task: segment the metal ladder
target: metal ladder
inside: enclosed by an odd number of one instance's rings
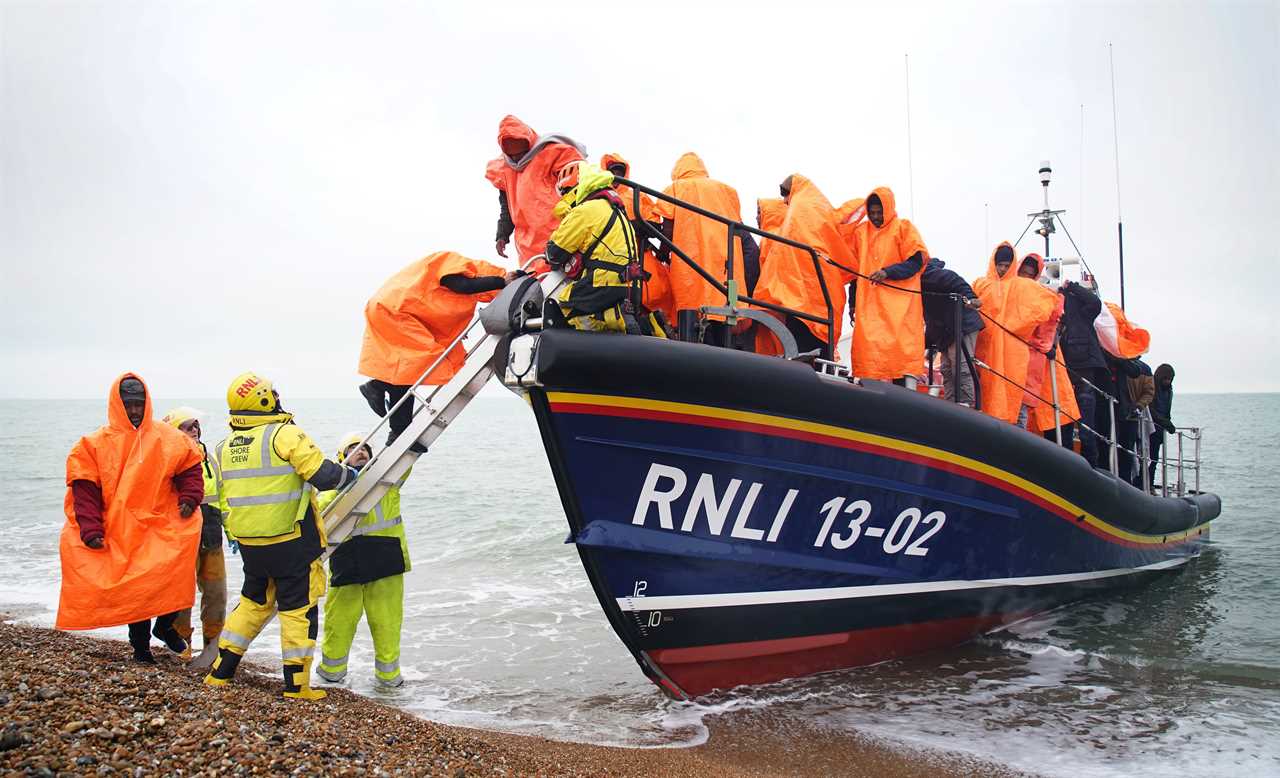
[[[321,517],[327,536],[326,558],[348,537],[361,519],[374,509],[390,488],[402,482],[421,454],[410,447],[416,442],[427,448],[436,440],[481,390],[494,374],[492,359],[503,336],[484,332],[478,311],[468,326],[423,373],[412,387],[364,438],[366,444],[388,424],[392,413],[403,403],[416,400],[420,403],[409,426],[390,444],[376,453],[361,470],[358,478],[344,489],[324,510]],[[446,384],[433,386],[424,384],[425,379],[461,344],[465,345],[465,363]],[[563,274],[553,271],[542,278],[541,284],[546,299],[563,281]],[[470,344],[464,344],[473,334]]]

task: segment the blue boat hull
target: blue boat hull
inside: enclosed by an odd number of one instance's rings
[[[1084,467],[1078,479],[1036,479],[1035,468],[1010,467],[997,450],[1015,445],[1069,468],[1084,462],[1027,432],[1010,437],[979,414],[891,386],[870,392],[817,377],[803,365],[777,374],[779,360],[651,339],[587,336],[587,343],[557,334],[539,356],[540,387],[529,391],[578,551],[610,622],[649,676],[673,697],[869,663],[950,645],[1017,619],[1095,592],[1130,585],[1183,565],[1208,541],[1208,522],[1217,512],[1217,499],[1146,504],[1148,497]],[[922,433],[907,437],[873,420],[878,412],[909,422],[913,412],[927,432],[932,413],[962,414],[938,424],[971,424],[977,438],[990,432],[993,455],[941,443]],[[788,397],[812,393],[812,405],[777,409],[776,394],[725,390],[734,374],[780,384]],[[689,350],[702,359],[727,359],[735,371],[689,379]],[[623,373],[638,358],[651,379],[640,392],[599,378]],[[863,424],[839,408],[868,404],[879,406]],[[1133,507],[1131,520],[1098,509],[1109,504]],[[645,353],[597,352],[598,345],[633,346]],[[589,356],[594,370],[565,369]],[[1079,480],[1088,493],[1067,494]]]

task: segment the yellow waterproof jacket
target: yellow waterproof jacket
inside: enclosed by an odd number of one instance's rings
[[[231,417],[232,432],[217,448],[220,469],[218,491],[228,533],[243,545],[273,545],[301,537],[300,522],[305,518],[308,506],[315,510],[314,490],[304,482],[315,474],[325,462],[325,456],[305,432],[292,423],[292,415],[287,413],[255,415],[236,414]],[[290,529],[278,532],[285,524],[280,517],[287,511],[292,517]],[[321,535],[323,543],[323,527],[318,527]]]

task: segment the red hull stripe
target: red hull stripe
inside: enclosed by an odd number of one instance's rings
[[[733,430],[806,441],[906,461],[980,481],[1032,503],[1105,541],[1132,548],[1149,549],[1154,545],[1174,545],[1192,540],[1204,525],[1188,532],[1165,536],[1139,536],[1109,525],[1093,517],[1080,521],[1081,514],[1075,514],[1035,493],[990,473],[986,473],[937,456],[929,456],[881,445],[772,424],[646,408],[552,400],[551,407],[555,412],[649,420]],[[779,423],[789,420],[778,418]]]
[[[1009,613],[951,619],[822,635],[682,648],[655,649],[647,652],[651,661],[686,694],[693,696],[745,684],[755,685],[832,670],[862,666],[958,644],[1030,614]]]

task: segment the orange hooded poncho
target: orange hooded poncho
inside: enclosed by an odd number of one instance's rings
[[[1028,419],[1028,429],[1033,432],[1052,431],[1054,424],[1052,381],[1049,374],[1049,365],[1047,354],[1055,345],[1055,337],[1064,308],[1064,297],[1056,294],[1055,306],[1048,319],[1035,328],[1029,340],[1033,347],[1029,351],[1027,375],[1022,403],[1031,409]],[[1057,391],[1062,423],[1067,424],[1078,420],[1079,411],[1065,366],[1057,360]],[[1044,260],[1039,254],[1029,253],[1023,259],[1023,263],[1030,261],[1035,264],[1037,277],[1044,272]]]
[[[184,519],[180,514],[173,477],[202,463],[204,457],[194,442],[176,428],[152,419],[152,398],[148,389],[143,421],[136,429],[130,421],[118,391],[122,380],[139,376],[127,372],[113,382],[108,399],[108,424],[76,442],[67,459],[65,510],[67,519],[59,538],[62,578],[56,628],[70,630],[102,628],[132,623],[191,607],[194,601],[196,560],[202,524],[199,511]],[[102,493],[104,548],[92,550],[82,542],[74,508],[71,484],[80,479],[99,485]]]
[[[785,200],[778,198],[758,198],[757,203],[757,225],[761,230],[778,234],[786,217],[787,209],[787,204]],[[773,243],[767,239],[761,239],[760,243],[759,260],[762,272],[768,255],[772,250]]]
[[[727,239],[727,226],[658,200],[655,211],[659,216],[674,223],[672,241],[712,276],[723,283],[726,279]],[[672,170],[672,183],[664,190],[666,194],[735,221],[741,221],[739,198],[736,190],[726,184],[709,178],[702,160],[695,153],[689,152],[681,156]],[[674,310],[696,309],[705,305],[725,305],[725,296],[709,284],[682,260],[673,255],[671,259],[670,278]],[[746,289],[740,240],[734,251],[733,276],[743,294]]]
[[[670,323],[674,321],[668,266],[658,260],[650,249],[651,243],[637,230],[636,234],[642,253],[642,267],[650,275],[642,285],[642,303],[649,311],[661,311]],[[631,221],[657,222],[658,218],[653,198],[639,192],[640,216],[638,220],[635,211],[635,194],[631,187],[619,184],[613,187],[621,197],[626,214]],[[607,171],[611,165],[621,164],[626,169],[622,176],[630,178],[630,163],[619,154],[612,153],[601,156],[600,167]]]
[[[790,178],[791,187],[783,223],[777,232],[780,236],[811,246],[823,255],[846,267],[852,267],[854,263],[852,251],[839,232],[834,208],[818,188],[808,178],[794,173]],[[754,295],[757,299],[826,318],[828,311],[810,253],[779,242],[771,249],[768,264],[763,263]],[[845,309],[846,287],[852,275],[820,260],[820,267],[832,305],[835,328],[834,338],[838,343]],[[821,341],[827,342],[828,330],[826,324],[804,321],[805,326]]]
[[[366,325],[358,370],[363,375],[395,385],[412,385],[462,332],[473,317],[477,302],[489,302],[497,296],[497,291],[474,294],[454,293],[440,284],[445,275],[459,274],[469,277],[504,275],[506,271],[499,266],[446,251],[434,253],[405,267],[389,279],[368,301],[365,308]],[[427,385],[445,384],[464,363],[465,353],[460,343],[426,380]]]
[[[859,377],[884,380],[892,380],[907,375],[917,375],[920,371],[924,353],[924,324],[922,300],[919,293],[921,272],[909,278],[885,282],[896,289],[884,284],[873,284],[865,277],[857,278],[855,320],[851,350],[852,372]],[[883,210],[883,224],[878,228],[868,219],[856,223],[849,238],[856,262],[855,268],[864,276],[907,259],[919,251],[924,253],[924,264],[928,263],[928,251],[914,225],[897,215],[894,195],[888,187],[878,187],[871,194],[879,197]]]
[[[992,324],[979,331],[974,357],[988,367],[979,366],[982,411],[1010,423],[1016,422],[1023,400],[1027,380],[1030,352],[1025,342],[1030,339],[1037,327],[1049,320],[1058,303],[1057,296],[1038,282],[1017,276],[1019,264],[1015,251],[1012,264],[1002,278],[996,272],[995,259],[999,246],[1013,247],[1006,241],[998,245],[991,254],[987,274],[973,282],[973,289],[981,301],[980,313]]]
[[[541,139],[528,125],[512,115],[507,115],[500,122],[498,140],[500,147],[504,140],[514,138],[527,140],[530,148],[522,158],[513,161],[503,154],[486,165],[486,177],[498,190],[505,191],[514,227],[514,236],[521,264],[534,256],[544,253],[547,241],[559,222],[552,211],[560,198],[555,186],[558,174],[566,164],[584,158],[579,148],[566,138],[555,136]]]
[[[1125,312],[1116,303],[1104,302],[1105,306],[1115,323],[1114,329],[1103,323],[1103,317],[1099,317],[1095,324],[1100,344],[1105,351],[1118,358],[1125,359],[1137,358],[1148,351],[1150,344],[1150,332],[1127,319]]]

